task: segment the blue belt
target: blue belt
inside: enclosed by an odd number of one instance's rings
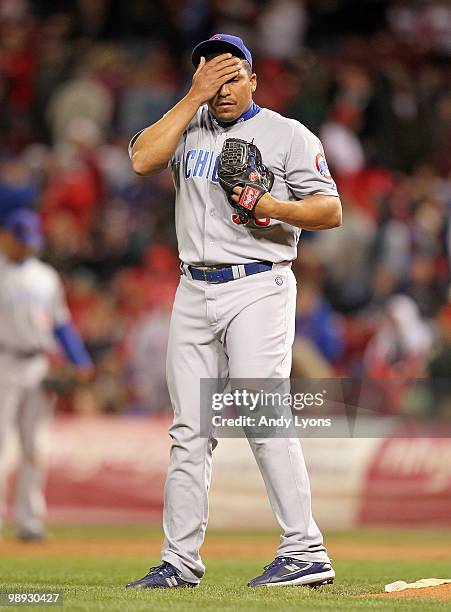
[[[248,276],[271,270],[273,266],[273,262],[255,262],[238,265],[230,265],[219,268],[211,269],[202,269],[191,266],[187,266],[193,280],[199,280],[211,283],[222,283]]]

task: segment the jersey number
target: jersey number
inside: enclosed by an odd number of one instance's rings
[[[254,219],[254,221],[256,225],[264,227],[269,225],[270,223],[270,218],[266,217],[262,218],[258,218]],[[237,225],[247,225],[249,221],[249,220],[242,221],[238,215],[234,214],[232,214],[231,219],[232,217],[232,222]]]

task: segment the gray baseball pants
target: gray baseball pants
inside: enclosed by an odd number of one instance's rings
[[[192,280],[183,274],[176,294],[171,321],[167,360],[167,379],[175,419],[169,431],[172,441],[169,466],[165,488],[163,526],[165,536],[161,559],[174,565],[181,573],[182,579],[198,584],[206,569],[198,552],[203,542],[208,518],[208,501],[212,464],[212,452],[217,443],[214,437],[200,437],[200,378],[288,378],[290,374],[296,302],[296,281],[289,265],[276,265],[272,270],[220,284]],[[312,517],[309,481],[299,439],[293,438],[254,438],[249,441],[265,484],[271,507],[283,532],[276,556],[287,556],[306,561],[324,562],[329,561],[321,533]]]
[[[7,437],[16,429],[19,435],[19,445],[21,453],[15,486],[13,518],[18,533],[25,532],[41,533],[44,529],[44,522],[46,514],[46,505],[43,491],[45,482],[45,454],[48,444],[48,430],[53,410],[53,398],[42,388],[42,382],[47,372],[48,366],[46,357],[40,356],[25,359],[2,353],[0,357],[0,458],[4,453]],[[5,508],[5,476],[3,468],[0,474],[0,529]],[[0,466],[5,464],[0,459]]]

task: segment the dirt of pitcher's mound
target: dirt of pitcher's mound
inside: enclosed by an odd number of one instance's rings
[[[389,593],[372,594],[368,597],[374,598],[389,599],[430,599],[440,601],[451,601],[451,584],[444,584],[441,585],[416,589],[407,589],[400,591]]]
[[[50,537],[44,544],[25,544],[8,538],[1,542],[1,556],[66,557],[138,557],[147,558],[160,556],[161,541],[159,537],[140,540],[123,538],[113,539]],[[451,543],[446,541],[425,550],[424,544],[416,542],[409,543],[359,542],[344,542],[331,536],[328,540],[328,549],[332,559],[341,559],[354,561],[365,560],[408,560],[414,558],[433,561],[444,561],[451,558]],[[268,538],[253,538],[233,536],[219,539],[214,537],[207,538],[201,554],[206,558],[232,558],[241,559],[250,558],[269,559],[273,558],[276,541]]]

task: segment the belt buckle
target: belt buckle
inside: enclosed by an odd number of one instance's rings
[[[212,272],[216,272],[222,269],[215,266],[207,266],[203,267],[199,267],[195,268],[197,272],[201,272],[203,278],[202,280],[210,284],[219,284],[224,281],[218,280],[210,280],[207,276],[208,273]]]
[[[207,282],[211,284],[220,284],[222,281],[218,279],[219,280],[208,280],[206,279]],[[206,276],[206,271],[204,271],[204,275]],[[210,271],[213,272],[213,271],[214,270]]]
[[[203,270],[204,277],[205,281],[209,283],[210,284],[220,284],[222,281],[220,279],[216,280],[208,280],[207,277],[207,272],[219,272],[220,268],[212,268],[209,270]]]

